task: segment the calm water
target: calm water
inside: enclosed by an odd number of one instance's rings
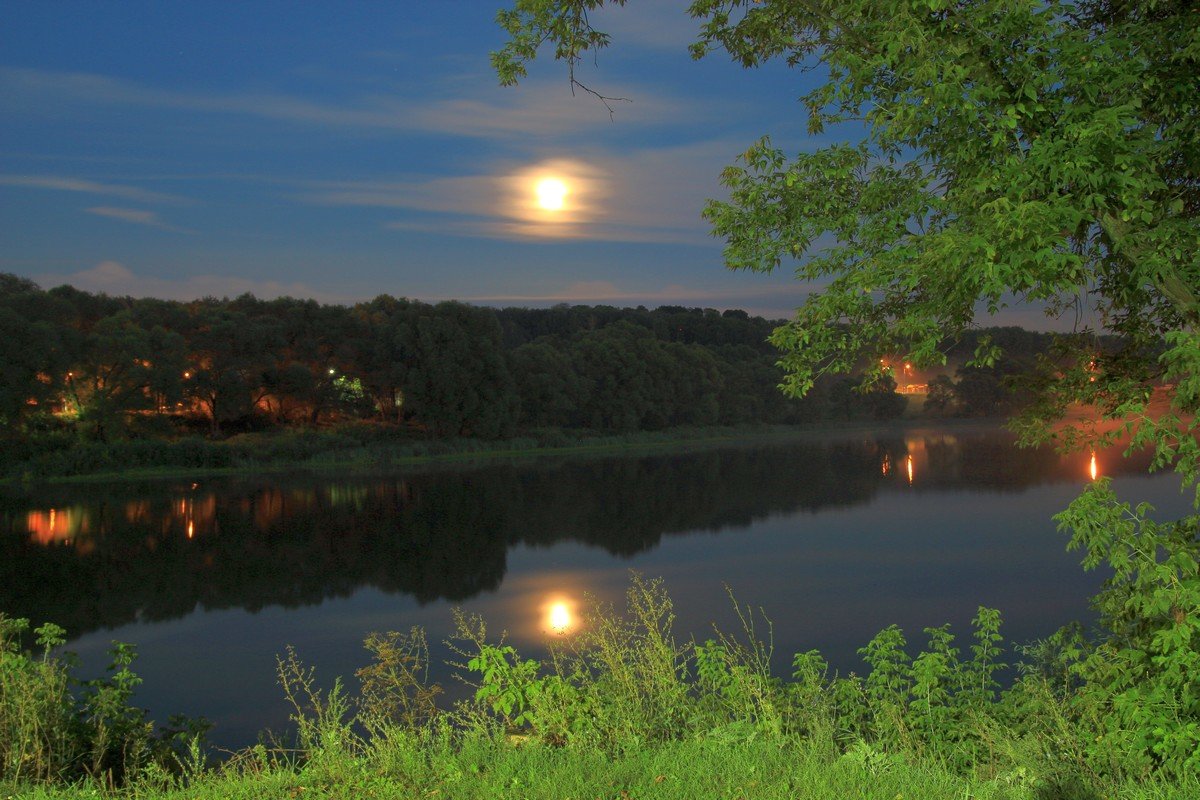
[[[1051,519],[1090,480],[1090,458],[1016,449],[1003,431],[915,432],[655,456],[554,460],[366,477],[296,476],[56,487],[0,495],[0,611],[67,626],[85,678],[101,673],[112,638],[137,644],[144,685],[137,699],[160,721],[176,711],[215,720],[214,743],[231,747],[249,744],[263,728],[283,729],[287,713],[274,680],[275,657],[289,643],[323,678],[347,677],[368,660],[360,642],[368,632],[424,626],[436,642],[448,634],[453,606],[480,613],[524,652],[536,656],[548,635],[547,610],[553,602],[580,603],[585,594],[620,603],[631,569],[663,578],[677,605],[679,638],[707,636],[714,622],[732,630],[726,583],[742,602],[763,607],[772,620],[781,667],[799,650],[818,648],[843,672],[863,669],[855,651],[881,628],[896,622],[917,642],[922,628],[949,622],[964,634],[978,604],[1001,608],[1008,637],[1019,642],[1047,635],[1069,620],[1088,617],[1086,600],[1102,577],[1083,573]],[[1175,478],[1145,476],[1145,464],[1105,452],[1095,464],[1125,498],[1149,500],[1165,512],[1184,513]]]

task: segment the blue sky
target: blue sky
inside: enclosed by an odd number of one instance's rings
[[[682,0],[641,0],[593,15],[595,26],[612,34],[615,43],[576,76],[603,93],[630,99],[609,109],[585,93],[572,94],[564,65],[542,58],[518,88],[500,88],[487,56],[505,42],[493,18],[504,0],[394,0],[390,2],[92,2],[0,0],[0,270],[32,278],[46,288],[63,283],[110,294],[191,299],[204,296],[288,295],[348,304],[384,293],[428,300],[457,299],[480,304],[544,306],[560,302],[741,308],[773,318],[789,316],[809,290],[785,268],[772,275],[728,272],[700,214],[705,198],[722,196],[717,176],[746,147],[765,133],[793,152],[829,144],[834,133],[810,139],[800,102],[817,76],[777,65],[747,72],[720,53],[694,62],[686,50],[696,31]],[[548,176],[566,180],[571,190],[562,212],[544,212],[533,205],[535,183]],[[1048,320],[1035,309],[1005,312],[1000,322],[1046,328]]]
[[[487,55],[505,41],[493,18],[503,0],[367,3],[171,2],[43,3],[5,1],[0,42],[0,269],[33,278],[46,287],[65,282],[94,291],[186,299],[206,295],[306,296],[347,303],[385,293],[432,300],[452,298],[497,305],[544,305],[556,302],[737,307],[774,316],[788,315],[805,293],[786,271],[770,276],[728,272],[699,214],[706,197],[720,195],[718,171],[765,132],[794,147],[808,147],[799,97],[809,76],[780,67],[746,72],[721,55],[696,63],[686,53],[695,28],[678,2],[643,0],[595,19],[616,41],[577,77],[608,94],[630,98],[609,110],[585,93],[572,96],[563,65],[540,60],[520,88],[499,87]],[[563,176],[572,190],[562,213],[531,209],[533,182],[543,175]]]

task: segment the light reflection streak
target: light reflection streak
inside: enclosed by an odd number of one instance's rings
[[[1097,480],[1099,473],[1097,460],[1095,452],[1093,451],[1090,457],[1089,472],[1091,480],[1093,481]]]
[[[913,485],[914,475],[914,465],[912,454],[906,456],[906,464],[907,480],[909,485]]]
[[[44,511],[29,511],[26,518],[26,527],[37,544],[47,545],[57,542],[69,542],[79,525],[79,519],[72,509],[51,509]]]
[[[215,495],[209,494],[198,499],[194,497],[188,497],[180,499],[173,505],[175,519],[183,526],[187,539],[194,539],[198,529],[211,530],[215,528],[216,500]]]

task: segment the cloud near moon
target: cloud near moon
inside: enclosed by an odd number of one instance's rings
[[[606,204],[610,197],[610,182],[605,171],[580,160],[551,159],[515,171],[503,179],[496,215],[509,219],[512,233],[539,238],[571,238],[584,235],[588,226],[606,221],[608,214]]]

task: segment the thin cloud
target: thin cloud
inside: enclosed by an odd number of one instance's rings
[[[622,127],[668,125],[680,124],[697,116],[694,107],[636,86],[626,85],[606,85],[604,94],[627,99],[631,102],[615,101],[619,112],[611,117],[606,106],[589,95],[577,92],[573,95],[566,81],[533,81],[514,88],[493,89],[484,97],[446,99],[414,111],[414,123],[425,129],[465,136],[529,136],[550,137],[606,130],[614,125]]]
[[[602,303],[690,305],[701,304],[724,308],[743,308],[749,305],[762,306],[771,305],[787,314],[803,301],[810,291],[807,285],[799,283],[782,287],[778,286],[748,291],[721,289],[705,289],[672,284],[654,289],[624,289],[609,281],[576,281],[559,290],[534,294],[493,294],[461,297],[457,299],[491,305],[510,303],[525,303],[539,305],[562,303],[594,304]]]
[[[187,204],[193,202],[187,198],[123,185],[101,183],[81,178],[43,175],[0,175],[0,185],[100,195],[141,202],[167,204]]]
[[[432,100],[387,94],[363,95],[347,103],[323,103],[296,96],[276,93],[210,93],[159,89],[102,75],[24,69],[0,68],[0,97],[18,98],[38,104],[54,98],[71,102],[136,106],[249,116],[292,123],[353,129],[422,131],[469,137],[524,136],[551,136],[584,133],[610,121],[603,105],[585,97],[572,98],[566,82],[532,82],[514,90],[491,86],[484,93],[475,88],[472,96]],[[608,93],[637,99],[627,106],[614,124],[625,125],[678,124],[693,115],[694,108],[634,86],[613,86]]]
[[[295,197],[303,202],[332,206],[360,206],[418,211],[432,216],[391,220],[385,226],[393,229],[503,239],[584,240],[704,245],[712,242],[700,214],[706,198],[722,194],[716,176],[738,150],[738,145],[717,141],[665,148],[649,148],[620,152],[604,149],[580,149],[578,157],[495,163],[481,174],[424,180],[388,181],[354,181],[315,183]],[[533,186],[543,176],[561,176],[572,188],[565,209],[550,215],[532,206]]]
[[[633,306],[684,305],[743,310],[770,319],[787,319],[808,294],[810,287],[800,283],[776,285],[752,289],[704,289],[673,284],[645,290],[622,288],[610,281],[577,281],[561,289],[543,293],[442,296],[422,293],[409,294],[414,298],[432,302],[449,299],[489,306],[524,305],[535,307],[563,303]],[[228,275],[204,274],[173,279],[139,275],[117,261],[107,260],[87,269],[69,273],[45,273],[31,276],[40,286],[49,287],[66,284],[85,291],[113,296],[148,297],[184,301],[210,297],[232,297],[247,293],[263,299],[280,297],[311,298],[323,303],[347,305],[368,299],[368,295],[348,295],[328,292],[306,284],[252,279]]]
[[[610,35],[614,46],[620,46],[627,43],[647,49],[671,51],[686,53],[688,46],[699,37],[699,24],[688,15],[686,6],[677,0],[641,0],[626,7],[604,6],[590,13],[590,21],[595,28]]]
[[[285,296],[300,298],[311,298],[326,303],[348,303],[354,299],[319,290],[302,283],[286,283],[274,281],[259,281],[236,276],[204,274],[172,279],[139,275],[117,261],[106,260],[91,268],[71,273],[50,273],[33,276],[38,284],[47,287],[67,284],[82,290],[114,296],[147,297],[185,301],[208,297],[233,297],[247,292],[265,300]]]
[[[183,233],[196,233],[193,231],[187,230],[167,223],[161,220],[156,212],[144,210],[104,206],[98,206],[85,209],[87,213],[95,215],[119,220],[124,222],[153,227],[169,231]]]

